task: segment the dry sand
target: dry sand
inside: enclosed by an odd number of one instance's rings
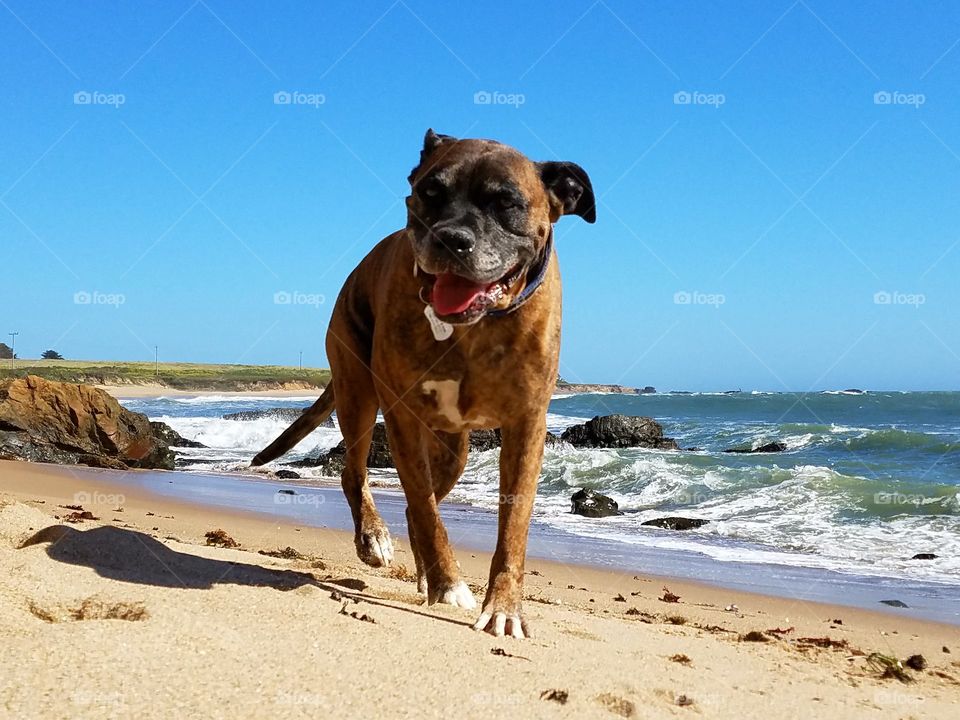
[[[282,525],[254,516],[176,502],[63,468],[0,461],[0,717],[224,717],[331,717],[758,718],[954,718],[960,701],[960,627],[903,619],[890,614],[778,599],[676,581],[667,583],[679,602],[663,602],[664,580],[537,561],[528,563],[526,612],[535,635],[529,640],[498,639],[470,631],[474,612],[424,604],[403,569],[413,565],[403,540],[393,571],[369,569],[354,558],[352,538],[340,532]],[[911,682],[885,679],[866,660],[873,651],[900,658],[922,653],[928,668],[904,671]],[[481,553],[460,551],[464,571],[479,600],[489,558]],[[240,545],[233,549],[206,546],[204,534],[221,528]],[[65,523],[77,501],[99,519]],[[257,553],[293,547],[301,557],[286,560]],[[761,631],[766,641],[747,641],[750,631]]]

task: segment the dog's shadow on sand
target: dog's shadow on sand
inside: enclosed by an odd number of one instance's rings
[[[102,577],[120,581],[162,587],[196,589],[208,589],[217,584],[273,587],[279,590],[291,590],[307,585],[320,585],[312,575],[296,571],[265,568],[257,565],[206,558],[176,551],[147,534],[127,529],[105,526],[83,531],[62,525],[52,525],[37,532],[22,544],[21,548],[49,542],[46,551],[49,557],[60,562],[93,568]]]
[[[151,536],[134,530],[105,526],[82,531],[63,525],[51,525],[37,532],[18,547],[22,548],[48,543],[46,550],[49,557],[56,561],[91,568],[103,577],[124,582],[170,588],[191,589],[209,589],[219,584],[228,584],[271,588],[286,591],[309,585],[331,592],[339,602],[351,600],[468,627],[469,623],[435,614],[362,592],[367,583],[355,578],[343,578],[320,581],[311,574],[292,570],[272,569],[253,564],[206,558],[174,550]]]

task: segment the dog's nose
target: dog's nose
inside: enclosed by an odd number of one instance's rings
[[[465,255],[469,254],[474,250],[475,244],[475,237],[473,232],[469,229],[460,227],[461,228],[445,228],[434,231],[434,243],[438,248],[445,249],[457,255]]]

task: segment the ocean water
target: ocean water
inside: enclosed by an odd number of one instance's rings
[[[590,394],[554,397],[547,422],[554,433],[597,415],[617,413],[653,416],[686,451],[672,451],[547,448],[534,516],[538,522],[571,534],[629,545],[695,552],[717,560],[827,569],[859,575],[960,585],[960,393],[717,393],[636,395]],[[208,472],[248,472],[248,460],[288,426],[287,420],[222,420],[223,413],[278,407],[307,407],[315,398],[212,397],[125,400],[124,405],[170,425],[182,435],[209,445],[208,449],[183,451],[184,469]],[[463,478],[450,496],[453,501],[494,510],[498,495],[498,450],[472,455]],[[570,514],[570,497],[578,488],[592,488],[614,497],[625,514],[616,518],[588,519]],[[319,428],[283,460],[300,458],[330,448],[342,439],[337,428]],[[643,526],[642,521],[668,514],[710,520],[700,529],[676,533]],[[723,453],[730,447],[755,447],[776,440],[788,445],[783,453],[746,455]],[[398,486],[395,472],[373,471],[379,483]],[[936,560],[911,560],[916,553],[935,553]],[[307,479],[290,482],[310,483],[310,469],[297,470]]]

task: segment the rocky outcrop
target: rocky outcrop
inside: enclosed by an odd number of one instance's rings
[[[567,428],[561,436],[562,440],[576,447],[599,448],[631,448],[635,447],[668,450],[679,450],[676,440],[664,437],[662,427],[652,419],[648,417],[617,415],[595,417],[586,423]]]
[[[624,514],[619,511],[617,502],[607,496],[589,489],[581,489],[571,497],[571,513],[591,518],[600,518]]]
[[[779,440],[761,445],[755,448],[733,448],[724,450],[725,453],[738,454],[747,454],[770,453],[783,452],[787,450],[787,445]]]
[[[146,416],[126,409],[107,393],[91,386],[53,382],[34,376],[0,381],[0,456],[40,462],[79,464],[116,469],[141,468],[173,469],[174,457],[163,437],[157,435]]]
[[[556,393],[561,395],[565,394],[586,393],[604,393],[627,394],[656,394],[656,389],[652,386],[646,386],[642,388],[637,388],[624,386],[617,384],[602,384],[570,383],[563,381],[559,381],[556,387]]]
[[[501,429],[489,430],[475,430],[470,433],[470,452],[479,452],[499,448],[502,443]],[[545,447],[554,447],[564,444],[559,436],[553,434],[548,431],[545,437]]]
[[[699,528],[708,523],[709,521],[704,519],[677,517],[661,517],[642,522],[641,525],[646,526],[652,526],[671,530],[680,531]]]
[[[322,468],[325,474],[332,476],[339,476],[345,466],[346,442],[342,440],[338,445],[327,452],[313,458],[307,458],[287,464],[293,467],[315,467]],[[390,452],[384,423],[376,423],[374,427],[370,450],[368,454],[367,463],[367,468],[390,468],[395,467]]]
[[[329,451],[316,457],[299,460],[287,464],[293,467],[322,467],[324,472],[332,476],[338,476],[345,466],[346,442],[342,441]],[[367,468],[393,468],[395,465],[390,452],[384,423],[377,423],[374,427],[373,436],[367,462]],[[498,448],[501,444],[501,434],[499,429],[492,430],[479,430],[470,432],[470,452],[480,452]],[[559,437],[548,432],[545,439],[545,445],[552,446],[563,444]]]
[[[172,448],[206,448],[207,446],[199,442],[185,438],[178,433],[165,423],[157,421],[150,421],[150,426],[152,430],[154,437],[161,442]]]

